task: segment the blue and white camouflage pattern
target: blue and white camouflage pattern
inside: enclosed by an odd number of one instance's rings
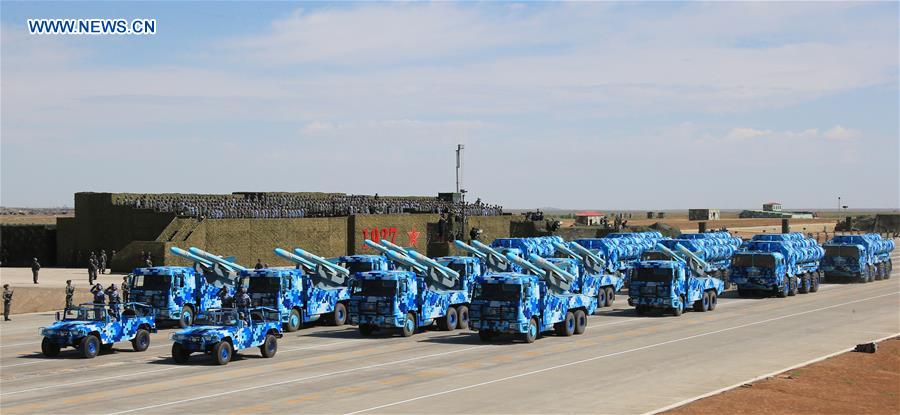
[[[213,272],[203,276],[191,267],[166,266],[147,268],[137,268],[132,271],[131,287],[129,293],[129,299],[135,301],[149,304],[157,310],[157,319],[177,320],[182,318],[183,311],[192,310],[194,314],[193,318],[209,309],[222,307],[221,300],[217,295],[221,286],[228,286],[229,294],[234,295],[233,282]],[[152,289],[140,284],[147,277],[165,277],[167,282],[154,285]]]
[[[839,235],[822,245],[825,252],[821,265],[826,278],[850,278],[860,281],[865,281],[890,278],[892,267],[891,253],[895,247],[894,241],[890,239],[884,239],[878,234],[865,234],[861,235]]]
[[[86,303],[74,308],[67,309],[57,314],[57,321],[50,325],[39,329],[41,336],[61,347],[77,346],[84,337],[91,335],[96,336],[102,345],[111,345],[118,342],[132,340],[140,328],[154,334],[157,330],[153,309],[147,304],[129,302],[125,304],[125,310],[119,320],[110,316],[104,306]]]
[[[665,239],[659,232],[638,232],[634,233],[611,233],[602,238],[586,238],[578,239],[573,242],[606,258],[607,271],[611,273],[619,272],[624,273],[631,269],[640,260],[643,253],[655,246],[658,241]]]
[[[816,291],[821,277],[819,272],[820,262],[824,255],[824,250],[812,239],[800,233],[791,233],[787,234],[764,234],[756,235],[749,241],[745,242],[735,254],[730,269],[730,281],[736,284],[740,290],[761,290],[787,294],[797,291],[804,293]]]
[[[240,316],[239,310],[233,309],[217,309],[209,310],[205,316],[210,321],[198,320],[196,325],[178,331],[172,334],[172,340],[191,352],[210,352],[220,341],[229,341],[235,351],[263,345],[267,335],[273,335],[278,338],[282,338],[282,319],[277,310],[261,307],[249,309],[249,315]]]
[[[324,315],[334,312],[337,304],[349,302],[350,296],[349,286],[328,286],[314,283],[312,278],[301,269],[295,268],[267,268],[265,269],[243,271],[240,273],[254,306],[271,308],[277,310],[281,315],[284,323],[293,327],[318,320]],[[265,279],[269,282],[258,286],[265,287],[268,292],[260,292],[253,289],[254,284],[251,279]],[[293,318],[299,321],[289,321]]]
[[[573,275],[577,276],[576,280],[571,283],[570,292],[589,296],[596,297],[598,302],[597,308],[605,307],[607,303],[612,304],[612,298],[607,299],[607,295],[606,288],[611,289],[613,294],[617,293],[623,286],[625,282],[624,276],[620,273],[589,273],[585,267],[582,260],[571,258],[547,258],[548,261]]]
[[[724,292],[724,283],[721,279],[706,275],[696,275],[694,271],[683,262],[672,260],[645,260],[637,264],[629,286],[629,304],[635,306],[664,309],[676,309],[683,310],[702,299],[705,291],[713,291],[717,296]],[[657,277],[653,278],[644,277],[645,273],[651,274],[656,273]]]
[[[528,330],[530,322],[533,318],[537,320],[540,332],[552,330],[555,324],[564,321],[566,314],[571,311],[582,309],[588,315],[593,313],[597,307],[596,297],[575,293],[554,293],[539,276],[517,273],[491,273],[476,280],[476,293],[470,305],[470,326],[473,330],[500,333],[525,334]],[[513,285],[522,287],[514,297],[504,301],[486,298],[481,294],[486,286],[495,284]]]

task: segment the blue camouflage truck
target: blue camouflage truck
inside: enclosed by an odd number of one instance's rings
[[[453,270],[411,249],[403,253],[367,240],[369,246],[380,251],[393,261],[409,270],[377,271],[364,272],[354,277],[351,284],[350,313],[351,324],[358,325],[360,334],[367,337],[379,329],[397,329],[404,338],[414,334],[416,330],[436,323],[439,329],[447,331],[467,328],[472,287],[472,281]]]
[[[889,239],[883,239],[879,234],[866,234],[862,235],[843,235],[837,236],[823,245],[824,251],[821,267],[825,277],[832,281],[841,279],[862,282],[870,282],[877,280],[889,278],[892,268],[891,253],[895,246],[894,241]]]
[[[730,281],[737,285],[739,296],[761,295],[775,295],[779,297],[793,296],[799,293],[810,293],[818,291],[822,276],[820,269],[820,263],[825,251],[811,238],[806,237],[801,233],[788,233],[786,234],[764,234],[754,235],[750,241],[745,242],[733,257],[730,269]]]
[[[605,265],[606,261],[598,252],[592,251],[576,243],[572,242],[567,244],[556,243],[556,253],[564,258],[547,259],[552,263],[565,269],[577,277],[572,284],[572,292],[597,297],[597,308],[612,306],[615,300],[615,295],[624,286],[625,280],[624,275],[619,272],[611,272],[607,270]]]
[[[659,242],[655,250],[645,252],[645,259],[636,264],[632,273],[629,289],[629,305],[634,306],[637,314],[644,315],[651,311],[671,311],[675,316],[679,316],[691,305],[695,311],[703,312],[715,310],[718,298],[724,290],[724,281],[705,272],[711,266],[681,244],[675,244],[676,252],[671,250]]]
[[[277,339],[282,337],[282,318],[277,310],[264,307],[256,307],[243,310],[226,308],[210,310],[197,320],[194,326],[180,330],[172,334],[173,345],[171,350],[173,359],[176,363],[182,364],[188,362],[192,353],[204,353],[212,356],[217,365],[227,365],[237,351],[258,347],[263,358],[273,358],[277,351]]]
[[[575,280],[574,276],[532,253],[529,258],[538,264],[531,263],[511,253],[507,253],[507,259],[533,275],[516,272],[490,273],[477,279],[470,308],[471,328],[477,331],[481,341],[490,341],[502,333],[512,334],[527,343],[532,343],[544,332],[552,330],[561,336],[569,336],[584,333],[587,323],[587,316],[593,313],[597,306],[597,297],[571,292],[571,282]]]
[[[110,316],[103,304],[86,303],[74,308],[68,308],[56,314],[56,322],[49,326],[40,328],[40,333],[43,338],[41,346],[42,353],[48,357],[58,356],[62,348],[71,347],[78,349],[84,358],[94,358],[102,350],[111,350],[116,342],[130,341],[134,350],[138,352],[144,351],[150,346],[150,333],[157,333],[154,309],[146,304],[130,302],[126,304],[119,320]]]

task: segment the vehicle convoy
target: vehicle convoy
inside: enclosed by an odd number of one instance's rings
[[[409,270],[383,270],[364,272],[353,278],[351,285],[350,312],[351,324],[358,325],[361,334],[366,337],[379,329],[397,329],[404,338],[414,334],[416,330],[436,323],[440,330],[468,329],[469,306],[474,275],[463,275],[411,249],[405,250],[393,244],[389,246],[382,240],[383,246],[366,239],[366,244],[384,254],[400,266]]]
[[[819,266],[825,252],[813,239],[805,236],[801,233],[789,233],[787,234],[764,234],[756,235],[749,241],[745,242],[733,257],[730,272],[731,282],[737,285],[739,296],[747,296],[755,294],[773,294],[779,297],[793,296],[799,293],[817,292],[822,276]]]
[[[571,292],[597,297],[597,308],[612,306],[617,292],[621,289],[625,282],[624,276],[620,273],[612,273],[607,271],[605,265],[606,260],[597,253],[575,243],[564,244],[556,242],[555,246],[557,254],[567,258],[548,258],[547,260],[552,263],[576,276],[571,288]]]
[[[190,252],[171,246],[170,251],[174,254],[195,262],[195,267],[167,266],[134,269],[129,282],[130,290],[128,299],[149,304],[156,309],[158,320],[176,320],[182,328],[190,326],[195,318],[209,309],[222,307],[221,298],[217,295],[223,286],[230,294],[234,293],[234,283],[239,272],[248,269],[233,262],[233,258],[226,258],[211,254],[197,248],[191,247]]]
[[[664,239],[659,232],[637,232],[633,233],[613,233],[601,238],[588,238],[576,239],[573,243],[585,248],[605,259],[605,265],[607,272],[618,275],[623,278],[627,278],[630,271],[641,259],[643,252],[654,247],[658,241]]]
[[[879,234],[866,234],[862,235],[838,235],[823,245],[824,251],[821,267],[826,279],[848,279],[860,282],[869,282],[877,280],[890,278],[892,267],[891,252],[895,247],[894,241],[890,239],[883,239]]]
[[[40,332],[43,337],[41,348],[43,354],[48,357],[58,356],[61,349],[70,346],[78,349],[84,358],[94,358],[101,350],[110,351],[116,342],[130,341],[134,350],[140,352],[145,351],[150,345],[150,333],[157,332],[154,309],[147,304],[130,302],[126,304],[119,320],[110,316],[103,305],[88,303],[72,308],[68,308],[56,314],[56,322],[49,326],[40,328]]]
[[[329,324],[338,326],[345,324],[347,317],[347,307],[349,300],[349,285],[350,271],[323,258],[297,248],[292,253],[280,248],[275,248],[275,254],[297,264],[298,268],[267,268],[241,271],[240,275],[254,306],[268,307],[279,311],[284,321],[286,331],[291,332],[298,330],[304,324],[322,320]]]
[[[675,251],[669,249],[660,241],[654,251],[647,251],[646,259],[637,263],[633,271],[629,289],[629,305],[633,305],[640,316],[652,310],[670,311],[676,316],[680,316],[691,304],[694,310],[699,312],[712,311],[716,308],[718,296],[724,291],[724,282],[720,279],[710,275],[705,271],[712,266],[679,243],[675,243]]]
[[[523,259],[532,254],[546,258],[552,257],[555,253],[554,243],[560,243],[564,241],[559,237],[534,237],[530,238],[500,238],[493,241],[490,246],[473,239],[470,245],[458,240],[453,243],[459,248],[470,253],[484,264],[486,271],[499,272],[522,272],[521,267],[505,258],[508,253]]]
[[[264,307],[256,307],[245,310],[231,309],[230,308],[209,310],[202,317],[198,318],[194,326],[180,330],[172,334],[172,355],[175,362],[180,364],[188,362],[191,354],[197,352],[211,355],[218,365],[227,365],[237,351],[259,346],[261,354],[264,358],[273,358],[277,351],[277,339],[282,337],[282,318],[277,310]]]
[[[733,256],[741,244],[740,239],[732,237],[724,232],[701,234],[686,234],[677,239],[664,239],[657,242],[672,251],[677,251],[679,246],[684,247],[704,262],[704,273],[727,282]],[[668,254],[657,250],[649,250],[642,258],[647,259],[654,259],[661,254],[663,259],[668,259]],[[719,237],[715,234],[725,234]]]
[[[489,273],[477,279],[470,309],[471,326],[483,341],[488,341],[503,333],[513,334],[526,343],[533,343],[543,332],[554,330],[558,335],[567,336],[584,333],[587,323],[587,316],[593,313],[597,306],[597,297],[584,294],[571,292],[571,284],[578,278],[535,254],[529,256],[531,263],[511,253],[506,253],[507,260],[534,275],[515,272]]]

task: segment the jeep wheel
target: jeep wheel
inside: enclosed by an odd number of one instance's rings
[[[84,358],[93,358],[97,356],[100,350],[100,341],[96,336],[92,335],[88,335],[83,338],[80,343],[80,350]]]
[[[150,343],[149,332],[143,329],[139,329],[136,334],[132,342],[133,350],[137,352],[142,352],[148,349]]]
[[[231,359],[233,354],[233,350],[231,344],[227,341],[222,340],[214,346],[213,351],[215,362],[219,365],[225,365],[229,363]]]
[[[58,356],[60,352],[60,348],[59,344],[53,341],[49,338],[45,337],[42,341],[41,348],[43,354],[47,357],[54,357]]]
[[[260,347],[261,355],[265,358],[270,358],[274,357],[277,351],[277,338],[273,335],[270,334],[266,336],[264,343]]]
[[[190,356],[190,352],[183,347],[180,343],[173,343],[172,348],[172,356],[174,361],[179,364],[183,364],[189,361]]]

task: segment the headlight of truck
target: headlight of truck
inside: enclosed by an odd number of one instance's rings
[[[173,333],[170,335],[170,339],[174,341],[179,342],[184,341],[185,337],[186,336],[180,333]]]

